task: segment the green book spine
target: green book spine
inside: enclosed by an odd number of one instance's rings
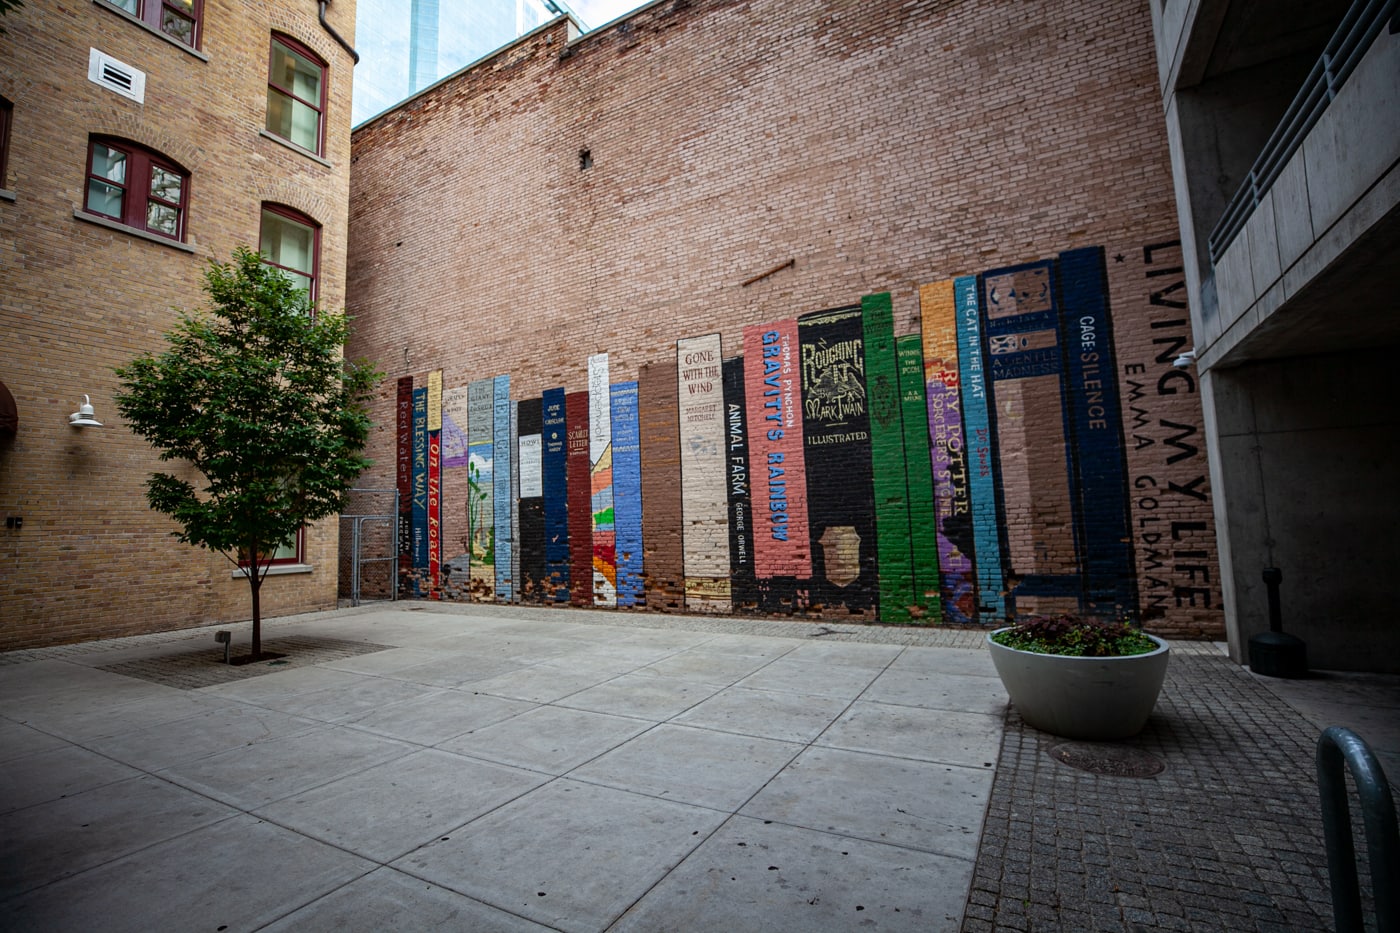
[[[905,448],[891,298],[889,293],[880,293],[862,298],[866,384],[868,392],[879,577],[879,610],[881,620],[887,622],[908,622],[914,620],[915,593],[910,536],[910,517],[905,465]]]
[[[905,463],[910,519],[909,545],[912,557],[916,613],[925,624],[936,624],[942,621],[937,541],[930,455],[921,335],[914,334],[897,338],[900,398],[903,416]]]

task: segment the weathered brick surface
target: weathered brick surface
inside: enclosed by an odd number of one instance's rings
[[[1043,260],[1086,247],[1106,247],[1109,261],[1172,236],[1176,225],[1147,3],[1022,4],[1001,0],[788,4],[770,0],[678,0],[651,6],[610,28],[569,43],[564,25],[545,28],[357,131],[353,141],[349,289],[357,324],[351,352],[372,357],[392,375],[441,367],[448,387],[509,367],[513,394],[528,399],[551,387],[583,388],[587,356],[607,351],[613,379],[626,380],[673,355],[677,339],[719,332],[725,357],[740,351],[744,327],[853,303],[869,293],[890,291],[896,336],[920,329],[919,285]],[[1081,561],[1074,468],[1065,455],[1078,442],[1064,433],[1059,395],[1025,381],[1005,389],[1019,422],[1000,425],[1007,512],[1008,588],[1029,576],[1067,581],[1096,572]],[[1213,543],[1191,541],[1181,561],[1136,539],[1137,575],[1162,584],[1143,604],[1156,631],[1200,635],[1222,630],[1217,574],[1173,568],[1213,564]],[[1155,382],[1160,365],[1149,313],[1115,278],[1113,347]],[[1161,422],[1200,425],[1195,393],[1156,394],[1141,473],[1168,489],[1160,463],[1174,430]],[[376,456],[386,470],[393,459],[392,392],[386,388],[376,406]],[[1209,505],[1183,499],[1150,518],[1211,523]],[[1052,588],[1020,598],[1019,609],[1058,610],[1076,603]],[[1085,336],[1065,330],[1060,348],[1078,355]],[[644,419],[654,403],[643,384],[638,403]]]
[[[161,346],[161,335],[178,320],[173,308],[199,308],[205,261],[228,259],[235,245],[258,243],[260,206],[267,201],[289,205],[321,222],[320,295],[326,307],[343,307],[349,152],[350,58],[319,25],[315,3],[291,8],[271,0],[206,0],[201,58],[147,31],[99,1],[74,4],[29,2],[6,15],[0,43],[0,94],[15,103],[8,174],[1,184],[15,200],[0,200],[0,378],[15,396],[21,417],[18,436],[0,443],[0,513],[23,517],[23,529],[0,531],[0,648],[43,645],[248,617],[248,588],[221,556],[195,550],[169,536],[176,526],[146,507],[143,482],[160,464],[148,445],[125,427],[111,400],[118,387],[113,367]],[[80,220],[89,134],[118,135],[164,153],[190,171],[187,252]],[[326,165],[260,135],[264,122],[270,34],[274,29],[293,36],[329,62]],[[335,605],[337,531],[333,520],[309,531],[306,551],[314,573],[269,578],[263,590],[263,612],[270,615]],[[139,105],[87,80],[89,48],[96,48],[146,74],[146,101]],[[104,427],[74,430],[65,423],[86,392]],[[341,35],[353,38],[354,4],[343,0],[329,9],[328,20]]]

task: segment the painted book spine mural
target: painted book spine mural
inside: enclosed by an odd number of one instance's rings
[[[428,540],[428,477],[427,386],[413,389],[413,455],[412,478],[412,543],[413,591],[415,596],[427,596]]]
[[[914,621],[929,624],[942,621],[938,547],[928,431],[925,377],[921,334],[911,334],[898,338],[896,345],[900,399],[905,445],[905,476],[909,506],[910,523],[909,542],[913,572],[913,589],[915,604],[912,613]]]
[[[470,545],[469,573],[471,598],[477,601],[490,601],[494,599],[495,583],[494,426],[493,379],[480,379],[469,383],[468,445],[469,455],[468,497],[463,506],[468,518]]]
[[[682,608],[684,600],[684,571],[682,539],[682,506],[680,472],[680,432],[678,416],[677,370],[673,353],[661,360],[639,367],[639,427],[641,440],[642,492],[645,505],[643,516],[643,538],[646,598],[648,607],[660,610]]]
[[[412,506],[413,410],[413,381],[411,375],[399,378],[396,387],[396,487],[398,495],[398,585],[401,592],[406,590],[412,568],[412,541],[413,517]]]
[[[715,335],[677,340],[679,418],[681,426],[681,465],[686,608],[724,612],[731,608],[728,510],[724,479],[724,457],[723,378],[720,336]]]
[[[1120,370],[1121,408],[1131,495],[1130,511],[1140,615],[1147,621],[1169,619],[1188,632],[1214,632],[1222,606],[1215,529],[1195,370],[1173,368],[1175,356],[1193,347],[1180,242],[1165,236],[1111,248],[1107,268]]]
[[[641,482],[640,439],[638,416],[638,383],[631,381],[611,385],[612,475],[613,486],[616,569],[616,604],[621,607],[631,607],[644,604],[643,500]]]
[[[442,542],[441,529],[441,436],[442,370],[433,370],[428,376],[427,413],[427,528],[428,550],[427,560],[429,597],[433,599],[440,599]]]
[[[543,441],[542,464],[544,523],[544,555],[545,569],[544,598],[548,601],[567,603],[570,589],[570,561],[568,503],[566,397],[563,387],[545,390],[542,397],[542,425]]]
[[[747,327],[744,331],[745,361],[745,397],[749,431],[750,459],[754,473],[750,488],[754,519],[754,568],[760,611],[772,613],[789,612],[808,606],[812,573],[811,542],[808,516],[799,339],[797,319],[786,319],[766,325]]]
[[[728,502],[731,592],[733,610],[753,610],[759,607],[753,558],[753,517],[751,512],[749,447],[745,400],[744,358],[740,356],[723,360],[725,439],[725,479]]]
[[[808,513],[811,530],[813,573],[812,602],[825,610],[859,612],[876,610],[878,587],[868,403],[863,346],[863,323],[860,307],[846,307],[804,315],[798,319]]]
[[[592,534],[589,394],[586,390],[566,394],[568,516],[570,551],[570,600],[574,605],[590,607],[593,603]]]
[[[931,457],[944,619],[965,624],[979,621],[975,568],[977,557],[962,413],[953,281],[944,281],[920,287],[920,307]]]
[[[1066,394],[1073,453],[1073,491],[1082,559],[1080,578],[1083,604],[1092,614],[1106,618],[1127,618],[1136,604],[1128,521],[1128,489],[1121,420],[1113,415],[1120,411],[1112,324],[1108,314],[1106,271],[1101,247],[1064,252],[1058,257],[1062,332],[1068,335]]]
[[[518,501],[517,552],[519,556],[518,595],[522,601],[538,603],[543,601],[545,591],[546,565],[543,451],[543,409],[542,398],[521,400],[517,407],[519,497]]]
[[[616,542],[614,501],[611,396],[607,353],[588,357],[589,409],[590,512],[593,547],[592,562],[593,604],[604,607],[616,605]]]
[[[510,384],[509,375],[499,375],[492,380],[493,452],[493,474],[492,499],[494,542],[494,597],[497,601],[508,602],[512,600],[513,590],[511,576],[513,535],[511,486],[512,458]]]
[[[997,506],[993,414],[988,405],[987,382],[983,359],[981,316],[977,276],[962,276],[954,279],[955,325],[962,407],[963,431],[967,462],[967,480],[972,526],[971,554],[976,554],[976,587],[979,617],[995,622],[1005,618],[1006,610]]]
[[[910,546],[910,514],[906,473],[905,443],[899,391],[892,304],[889,292],[862,298],[865,375],[868,395],[878,567],[880,618],[887,622],[909,622],[914,616],[915,609],[913,556]]]
[[[1191,340],[1179,243],[1166,239],[1112,248],[1082,247],[1049,258],[924,285],[908,317],[889,293],[867,295],[859,304],[743,328],[743,354],[724,360],[719,334],[679,339],[673,353],[638,367],[636,381],[617,381],[606,352],[587,357],[587,388],[513,402],[506,374],[444,390],[440,371],[399,380],[395,398],[396,479],[406,516],[397,547],[405,589],[416,596],[810,615],[921,624],[996,624],[1021,615],[1067,611],[1164,623],[1166,632],[1219,633],[1221,597],[1195,373],[1170,365]],[[896,336],[895,320],[917,322],[917,333]]]

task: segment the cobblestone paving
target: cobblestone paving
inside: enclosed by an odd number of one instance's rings
[[[389,649],[391,646],[313,636],[294,636],[262,640],[263,652],[284,655],[277,659],[237,665],[222,663],[223,651],[222,646],[196,648],[186,652],[102,665],[98,669],[185,690],[197,689],[241,680],[287,669],[306,666]],[[234,661],[240,650],[246,653],[247,648],[235,648]]]
[[[1028,727],[1010,710],[963,925],[964,933],[995,931],[1297,931],[1331,929],[1332,915],[1314,764],[1315,728],[1226,657],[1201,652],[1204,647],[1175,643],[1167,680],[1152,719],[1143,734],[1121,743],[1163,759],[1167,769],[1152,778],[1104,777],[1060,763],[1047,752],[1065,741]]]

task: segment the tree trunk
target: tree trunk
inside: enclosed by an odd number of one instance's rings
[[[251,590],[252,614],[251,654],[254,660],[260,658],[261,654],[260,623],[260,588],[262,581],[257,560],[250,563],[248,570]]]

